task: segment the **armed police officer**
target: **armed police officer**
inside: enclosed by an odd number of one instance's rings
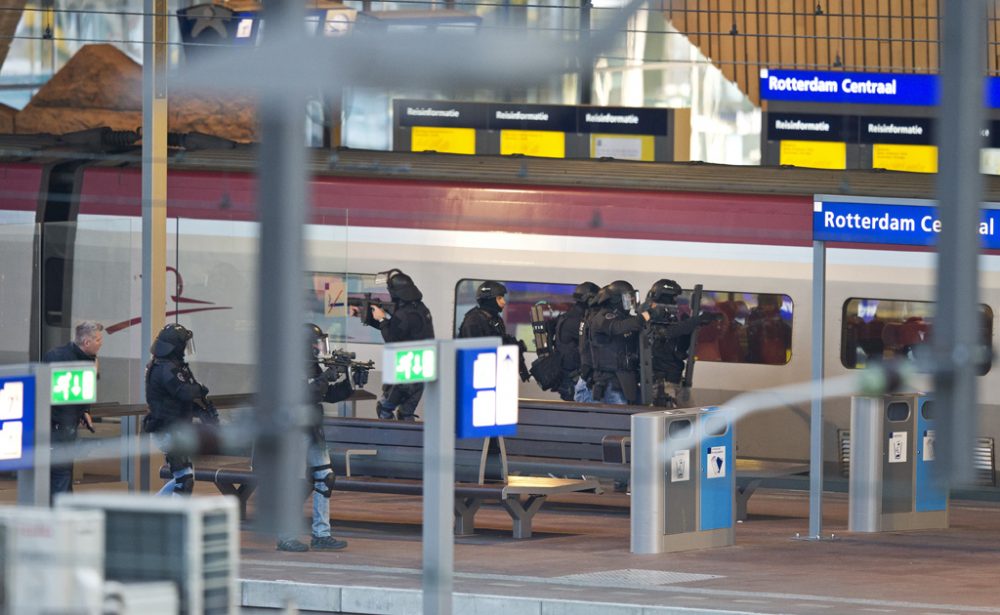
[[[384,341],[388,343],[427,340],[435,338],[431,313],[421,300],[423,296],[410,277],[398,269],[394,269],[378,276],[385,276],[386,284],[393,305],[387,310],[375,304],[371,304],[366,314],[359,314],[366,324],[380,330]],[[425,386],[421,383],[406,384],[383,385],[381,398],[376,405],[379,419],[389,419],[396,418],[403,421],[415,421],[415,413]]]
[[[322,402],[335,403],[346,400],[353,392],[351,380],[346,371],[324,366],[321,362],[331,356],[328,335],[317,325],[310,323],[305,326],[308,344],[307,367],[307,380],[310,412],[307,430],[306,457],[308,476],[312,483],[312,509],[311,541],[309,545],[299,541],[295,535],[280,536],[276,546],[281,551],[304,552],[310,549],[325,550],[336,550],[345,548],[348,542],[332,537],[330,518],[330,501],[335,477],[324,435],[322,422],[323,416]]]
[[[568,401],[591,401],[585,378],[581,378],[581,340],[587,315],[590,309],[590,304],[599,291],[599,287],[592,282],[587,281],[577,285],[573,293],[574,305],[556,319],[553,328],[552,337],[555,354],[559,357],[563,378],[558,390],[561,399]],[[577,399],[582,396],[586,399]]]
[[[458,338],[493,337],[500,337],[503,344],[519,345],[519,373],[523,382],[527,382],[530,376],[524,357],[526,347],[524,343],[507,333],[506,327],[501,315],[506,303],[507,288],[500,282],[489,280],[481,283],[477,288],[476,295],[477,307],[472,308],[465,314],[458,333]]]
[[[103,343],[103,325],[93,321],[83,321],[76,325],[74,339],[66,344],[49,350],[41,360],[46,363],[87,361],[95,363],[95,369],[98,362],[97,355]],[[89,412],[89,405],[52,405],[51,416],[51,443],[68,448],[78,440],[78,427],[82,424],[93,432],[93,424]],[[57,493],[72,492],[73,461],[63,463],[53,463],[50,468],[51,498]]]
[[[639,403],[638,349],[639,334],[649,316],[648,311],[638,315],[633,314],[636,304],[636,294],[632,285],[625,280],[616,280],[602,288],[595,297],[596,311],[587,319],[586,324],[592,370],[591,374],[593,401],[614,404]]]
[[[677,309],[676,298],[683,293],[681,286],[672,279],[660,279],[651,286],[641,309],[650,316],[643,332],[649,345],[651,358],[651,376],[652,394],[646,397],[653,405],[663,407],[676,407],[681,390],[687,384],[682,382],[691,343],[692,333],[699,327],[722,316],[706,313],[682,317]]]
[[[194,487],[194,472],[191,457],[178,452],[175,440],[177,427],[191,425],[195,417],[205,424],[218,424],[218,413],[207,395],[210,390],[196,380],[185,358],[185,353],[193,351],[193,333],[182,325],[172,323],[165,326],[158,334],[150,349],[152,357],[145,370],[146,399],[150,412],[143,418],[143,430],[151,434],[158,447],[164,452],[172,477],[159,491],[157,495],[191,495]]]

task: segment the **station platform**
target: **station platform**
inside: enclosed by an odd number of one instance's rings
[[[949,530],[853,534],[847,532],[847,494],[825,493],[823,541],[796,539],[808,530],[808,492],[762,488],[749,502],[749,520],[737,525],[735,547],[659,555],[634,555],[629,552],[629,518],[626,494],[558,496],[546,503],[535,519],[534,535],[525,541],[511,538],[509,516],[498,506],[484,506],[477,516],[476,535],[455,538],[454,614],[550,615],[783,614],[897,613],[932,615],[963,613],[1000,613],[1000,502],[952,501]],[[292,604],[301,611],[413,615],[421,612],[420,499],[415,497],[335,492],[333,499],[334,535],[350,542],[346,551],[289,553],[275,551],[274,542],[244,527],[242,552],[243,610],[245,614],[267,613]]]

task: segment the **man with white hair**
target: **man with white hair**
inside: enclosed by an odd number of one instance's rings
[[[89,361],[97,364],[97,355],[103,343],[103,325],[94,321],[83,321],[76,325],[74,339],[64,345],[51,349],[42,357],[44,363]],[[82,424],[92,431],[93,425],[88,404],[53,406],[51,412],[51,440],[54,445],[65,450],[77,441],[78,427]],[[72,492],[73,470],[73,461],[63,463],[52,463],[50,473],[52,498],[57,493]]]

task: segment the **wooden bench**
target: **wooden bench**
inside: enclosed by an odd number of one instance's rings
[[[593,476],[611,480],[624,487],[630,480],[630,463],[631,415],[651,411],[650,407],[526,399],[521,399],[519,406],[519,423],[517,435],[506,438],[510,472],[544,473],[562,476]],[[737,457],[735,461],[736,487],[736,515],[739,520],[746,520],[748,500],[765,479],[808,473],[809,467],[807,463]]]
[[[327,417],[324,422],[326,437],[337,477],[334,489],[412,495],[422,495],[423,441],[423,423],[340,417]],[[457,441],[455,453],[455,502],[456,534],[467,535],[474,532],[474,517],[484,501],[497,501],[513,519],[513,537],[520,539],[531,537],[533,518],[549,495],[599,490],[599,481],[592,479],[562,478],[531,476],[508,476],[503,440],[492,440],[493,446],[481,439]]]

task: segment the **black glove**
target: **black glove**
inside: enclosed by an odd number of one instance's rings
[[[656,305],[651,307],[647,310],[649,313],[650,321],[656,321],[663,322],[668,319],[668,311],[666,306],[662,305]]]
[[[697,318],[699,326],[703,326],[709,323],[721,320],[723,317],[723,315],[718,313],[711,313],[703,312],[698,315]]]
[[[199,383],[200,388],[201,392],[201,396],[204,397],[208,395],[210,391],[209,392],[209,388]]]
[[[359,387],[363,387],[367,384],[369,376],[369,371],[355,366],[351,368],[351,378],[355,386]]]

